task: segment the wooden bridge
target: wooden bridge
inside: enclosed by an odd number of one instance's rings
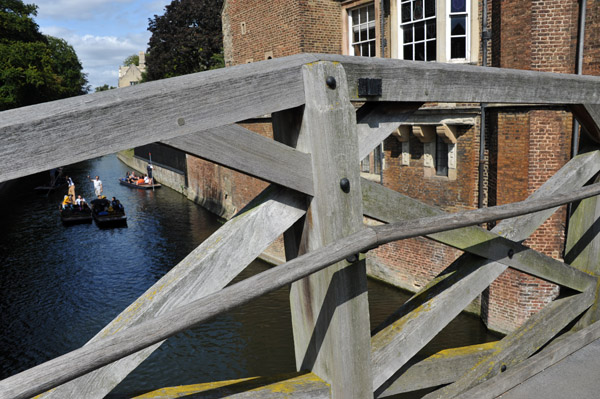
[[[594,140],[600,143],[600,78],[395,60],[306,54],[217,70],[2,112],[0,116],[0,182],[153,142],[160,142],[273,183],[241,212],[210,237],[81,348],[0,382],[0,398],[26,398],[40,394],[45,398],[103,398],[168,337],[273,290],[291,284],[290,300],[298,375],[255,379],[193,387],[181,396],[203,391],[206,397],[307,397],[370,398],[438,386],[427,398],[495,397],[599,338],[598,277],[597,197],[600,184],[589,184],[600,170],[600,151],[592,148],[572,159],[525,202],[450,214],[359,178],[359,162],[425,102],[469,102],[560,105],[570,109]],[[517,330],[495,343],[447,350],[417,363],[411,358],[509,267],[561,285],[563,294]],[[398,310],[377,330],[370,332],[364,253],[380,244],[422,235],[466,252]],[[520,244],[562,204],[581,200],[570,222],[570,247],[586,248],[571,266]],[[228,283],[282,233],[289,262],[228,287]],[[275,140],[266,139],[234,124],[249,118],[272,113]],[[387,224],[365,227],[363,214]],[[476,225],[502,219],[491,232]],[[365,102],[357,113],[352,101]]]

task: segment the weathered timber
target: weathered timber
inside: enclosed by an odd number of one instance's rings
[[[592,305],[595,299],[594,289],[589,291],[565,298],[555,300],[539,312],[530,317],[522,326],[502,339],[495,348],[494,353],[475,367],[454,383],[423,397],[428,399],[441,398],[449,399],[490,378],[501,373],[503,369],[510,369],[529,357],[549,341],[572,321]]]
[[[376,233],[370,229],[365,229],[318,250],[308,253],[288,262],[189,303],[154,318],[89,343],[78,349],[6,379],[0,381],[0,399],[22,399],[29,398],[152,345],[195,325],[208,320],[256,298],[292,283],[335,263],[342,261],[350,254],[354,254],[377,244]]]
[[[592,152],[581,154],[572,159],[566,164],[529,197],[531,199],[536,199],[556,193],[567,192],[580,187],[594,177],[596,173],[600,170],[600,151],[592,151]],[[503,220],[492,230],[505,237],[514,241],[521,241],[529,237],[556,209],[552,208],[544,211],[537,212],[523,216],[515,220],[509,221]]]
[[[427,237],[437,241],[464,251],[488,259],[493,260],[516,269],[573,289],[581,291],[596,283],[596,278],[569,265],[533,250],[521,244],[509,240],[495,233],[476,226],[472,226],[455,230],[437,233],[428,234]],[[442,215],[446,214],[440,209],[390,190],[376,183],[363,179],[362,184],[364,211],[367,216],[377,215],[376,218],[381,221],[389,222],[433,215]],[[385,208],[377,205],[371,209],[370,204],[377,204],[378,200],[386,204]],[[524,202],[519,206],[528,206]]]
[[[362,205],[359,170],[356,166],[359,162],[356,128],[356,113],[349,99],[344,71],[341,65],[321,62],[303,66],[306,99],[299,131],[290,131],[286,142],[296,142],[298,150],[311,154],[313,175],[314,193],[298,241],[286,243],[286,247],[297,245],[292,254],[301,254],[305,251],[313,251],[360,230],[362,226]],[[369,321],[365,260],[351,264],[341,262],[293,284],[290,291],[290,300],[297,369],[313,371],[331,385],[333,398],[372,398]],[[343,178],[347,183],[346,187],[342,182]],[[290,126],[298,126],[292,121]]]
[[[500,374],[497,375],[456,396],[456,398],[465,399],[491,399],[497,397],[531,377],[539,373],[573,353],[594,341],[600,338],[600,323],[597,322],[584,329],[572,334],[556,343],[554,341],[539,353]]]
[[[600,104],[600,78],[589,76],[575,75],[496,68],[483,68],[479,66],[436,63],[425,63],[421,62],[379,58],[370,58],[319,54],[319,60],[339,62],[344,66],[348,79],[349,90],[353,100],[373,100],[373,98],[362,98],[358,96],[358,78],[377,78],[382,79],[383,94],[375,99],[378,101],[435,102],[478,102],[532,104]]]
[[[367,102],[357,111],[358,135],[359,159],[363,159],[378,145],[398,128],[399,124],[409,118],[423,103],[389,103]]]
[[[381,398],[403,393],[444,385],[454,382],[476,364],[492,353],[497,342],[489,342],[491,343],[480,344],[464,347],[443,350],[421,361],[414,364],[409,363],[402,368],[398,373],[400,376],[378,397]]]
[[[565,261],[584,272],[600,276],[600,200],[596,197],[592,197],[581,201],[573,206],[569,222],[567,238],[565,246]],[[596,179],[597,184],[600,179]]]
[[[138,146],[200,131],[304,104],[304,90],[301,69],[301,65],[317,60],[314,55],[298,55],[289,57],[242,65],[146,83],[121,89],[97,93],[0,112],[0,182],[64,165],[66,159],[73,163]]]
[[[252,398],[279,399],[283,395],[287,398],[330,399],[330,386],[312,373],[294,374],[266,377],[257,377],[182,386],[161,389],[138,396],[132,399],[172,399],[184,397],[195,398]]]
[[[345,259],[349,256],[388,242],[378,237],[378,230],[386,226],[366,227],[355,233],[321,248],[300,256],[283,264],[204,297],[126,329],[121,329],[113,334],[93,340],[81,348],[1,381],[0,382],[0,399],[15,399],[28,398],[83,375],[161,341],[184,330],[249,301],[292,283]],[[439,224],[439,218],[433,218],[427,226],[411,221],[396,224],[403,233],[399,239],[416,237],[432,232],[432,226],[438,226],[437,231],[465,226],[464,221],[459,221],[455,225]],[[419,296],[436,295],[430,291],[424,290]],[[414,307],[416,301],[413,297],[406,305]],[[439,279],[439,285],[446,284],[448,279]],[[467,264],[473,271],[477,271],[476,265]],[[536,207],[525,211],[540,210]],[[473,223],[482,223],[480,219]],[[551,202],[548,206],[555,206]]]
[[[372,341],[374,386],[377,393],[381,393],[387,380],[457,315],[508,267],[497,262],[483,260],[477,256],[464,254],[449,268],[455,270],[435,280],[425,287],[391,316],[377,332]],[[598,164],[598,152],[591,155],[576,157],[568,163],[532,195],[528,201],[530,211],[533,204],[542,204],[538,200],[543,196],[565,197],[555,193],[564,192],[581,185],[597,172]],[[533,232],[553,211],[552,207],[545,210],[510,219],[503,215],[497,219],[505,219],[492,230],[513,240],[523,240]],[[378,240],[394,240],[398,232],[394,224],[378,226]],[[429,219],[443,219],[449,216],[440,216]],[[470,212],[484,213],[485,209]],[[454,216],[462,220],[460,212]],[[522,230],[517,230],[514,226],[519,226]]]
[[[569,222],[564,257],[566,262],[570,263],[573,267],[595,276],[600,275],[600,235],[600,202],[597,197],[593,197],[581,201],[573,205]],[[600,304],[596,301],[581,319],[580,319],[574,328],[577,330],[590,325],[600,320]],[[595,182],[600,180],[597,176]]]
[[[569,107],[577,120],[583,128],[583,130],[595,143],[600,143],[600,107],[596,104],[576,104]]]
[[[313,187],[310,155],[296,150],[288,146],[266,138],[237,125],[228,125],[164,141],[163,143],[185,152],[244,173],[269,182],[274,183],[311,195],[313,194]]]
[[[272,242],[304,214],[305,206],[302,196],[288,189],[269,187],[235,217],[208,238],[197,248],[142,295],[93,338],[90,342],[94,342],[156,316],[167,313],[177,307],[214,292],[224,287],[266,248]],[[114,363],[50,392],[44,397],[55,398],[75,397],[88,398],[102,398],[159,346],[154,346]]]

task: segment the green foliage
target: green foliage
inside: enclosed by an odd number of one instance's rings
[[[224,66],[222,55],[222,35],[220,14],[223,0],[173,0],[166,8],[165,14],[161,16],[155,15],[153,19],[149,19],[149,31],[153,34],[150,38],[146,62],[147,68],[147,80],[154,80],[217,68]]]
[[[95,93],[96,92],[106,91],[117,88],[113,86],[109,86],[108,84],[104,84],[104,85],[96,87],[95,89]]]
[[[21,0],[0,0],[0,110],[8,109],[72,96],[86,93],[89,89],[86,77],[82,72],[82,66],[74,50],[68,43],[61,39],[42,35],[37,25],[30,16],[36,15],[37,6],[24,4]]]
[[[125,66],[134,65],[139,66],[139,56],[138,54],[134,54],[129,56],[123,61],[123,65]]]

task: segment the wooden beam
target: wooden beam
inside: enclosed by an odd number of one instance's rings
[[[379,103],[367,102],[357,112],[358,134],[359,160],[365,158],[369,153],[398,128],[399,124],[403,122],[411,116],[423,103]]]
[[[565,247],[565,261],[577,269],[594,276],[600,275],[600,202],[597,196],[580,201],[573,206],[569,221]],[[600,304],[596,301],[580,320],[575,327],[576,330],[586,327],[600,320]],[[596,177],[595,182],[598,183],[600,179]]]
[[[390,239],[390,234],[379,235],[380,228],[387,226],[366,227],[366,228],[314,251],[302,255],[280,266],[273,268],[209,295],[183,305],[132,327],[116,331],[111,335],[94,340],[81,348],[16,375],[0,381],[0,399],[18,399],[32,397],[58,385],[69,381],[157,343],[192,326],[210,319],[215,316],[312,274],[345,259],[349,256],[388,242],[382,238]],[[407,221],[397,227],[400,232],[396,237],[400,239],[416,237],[436,231],[449,230],[466,225],[463,219],[449,224],[434,218],[424,225],[418,221]],[[414,307],[423,302],[423,296],[430,294],[436,295],[434,291],[450,281],[448,277],[456,278],[457,273],[449,273],[430,285],[433,289],[427,289],[407,302],[407,306]],[[470,267],[472,272],[478,272],[477,265],[467,264],[465,268],[458,269],[464,275],[466,269]],[[156,295],[162,292],[149,290],[147,295]],[[503,217],[515,216],[514,213],[506,212]],[[216,237],[215,246],[224,238]],[[469,292],[470,286],[466,285],[465,292]],[[546,203],[546,206],[554,206],[554,203]],[[540,210],[537,204],[533,210]],[[479,219],[471,223],[481,223]],[[250,204],[249,208],[253,208],[254,204]],[[251,233],[244,237],[252,237]]]
[[[571,112],[583,128],[583,131],[588,134],[588,137],[596,143],[600,143],[600,106],[596,104],[576,104],[570,106]]]
[[[426,399],[448,399],[454,397],[478,384],[499,374],[505,370],[514,367],[537,351],[564,328],[573,320],[591,306],[595,299],[595,290],[588,291],[571,297],[555,300],[539,312],[530,317],[522,326],[502,339],[498,344],[493,354],[479,364],[454,383],[425,396]]]
[[[379,58],[370,58],[319,54],[319,60],[339,62],[345,67],[351,94],[354,100],[363,101],[372,99],[358,97],[358,78],[373,77],[382,79],[383,94],[377,97],[377,101],[441,102],[476,102],[534,104],[600,104],[600,77],[496,68],[484,68],[479,66],[436,63]]]
[[[239,398],[251,398],[280,399],[283,393],[286,398],[311,399],[330,399],[330,387],[318,377],[312,373],[294,373],[285,375],[266,377],[257,377],[182,386],[161,389],[138,396],[132,399],[172,399],[184,397],[207,397],[218,398],[225,397],[234,399]]]
[[[480,256],[486,259],[493,260],[504,265],[557,284],[582,292],[596,285],[597,278],[565,263],[513,241],[507,239],[495,233],[477,226],[470,227],[451,231],[431,234],[426,237],[472,254]]]
[[[0,112],[0,182],[61,166],[66,162],[73,163],[130,148],[189,134],[304,104],[304,90],[301,72],[301,65],[317,60],[314,55],[297,55],[289,57],[247,64],[156,81],[125,88],[80,96],[62,100]]]
[[[359,160],[356,127],[356,113],[350,101],[343,68],[338,64],[320,62],[304,66],[303,73],[305,84],[306,102],[299,131],[290,131],[285,142],[296,142],[298,150],[311,154],[314,186],[314,193],[303,226],[298,226],[300,240],[286,243],[286,249],[295,246],[287,256],[315,250],[360,230],[362,226],[362,204],[358,166]],[[366,269],[364,260],[350,264],[341,262],[293,284],[290,291],[290,299],[297,370],[310,370],[331,385],[333,398],[372,398],[369,317],[366,283]],[[299,126],[291,121],[290,126]],[[328,83],[333,79],[336,84]]]
[[[557,363],[568,356],[587,345],[600,338],[600,323],[595,323],[582,330],[577,332],[563,339],[558,342],[554,341],[539,353],[517,365],[479,384],[457,396],[457,398],[464,399],[492,399],[498,397],[507,391],[537,374]]]
[[[476,226],[472,226],[455,230],[430,234],[427,237],[442,243],[484,258],[497,261],[502,264],[570,288],[581,291],[596,283],[596,278],[586,273],[580,271],[562,262],[533,250],[519,243],[507,239],[495,233]],[[422,217],[445,214],[441,209],[431,206],[388,189],[379,184],[363,180],[362,185],[365,214],[369,216],[376,215],[377,219],[386,222],[390,222],[417,217]]]
[[[403,393],[444,385],[454,382],[480,361],[492,354],[498,341],[488,343],[443,350],[421,361],[414,364],[409,363],[398,372],[399,376],[378,398],[387,397]]]
[[[430,283],[406,303],[380,327],[372,341],[374,386],[376,393],[381,393],[381,389],[388,379],[452,320],[481,292],[508,267],[497,262],[485,261],[476,256],[464,254],[449,268],[454,271],[444,275]],[[529,198],[538,199],[544,195],[557,197],[559,192],[567,192],[584,181],[585,173],[595,174],[598,166],[598,152],[590,155],[577,157],[562,168]],[[552,213],[547,210],[510,219],[505,219],[496,226],[493,231],[514,240],[524,240]],[[378,237],[393,240],[398,232],[393,224],[378,226]],[[384,228],[390,231],[390,235],[383,233]],[[483,209],[470,212],[484,212]],[[461,218],[461,213],[457,213],[456,217]]]
[[[167,313],[182,305],[215,292],[224,287],[281,234],[305,213],[305,205],[302,196],[290,190],[270,187],[261,194],[243,210],[208,238],[95,336],[88,344],[97,342],[122,330],[130,328],[156,316]],[[55,389],[43,397],[47,398],[79,397],[84,398],[102,398],[159,346],[158,344],[121,360]]]
[[[309,154],[303,153],[288,146],[262,136],[237,125],[228,125],[164,141],[163,143],[185,152],[269,182],[281,185],[309,195],[313,195],[312,167]]]

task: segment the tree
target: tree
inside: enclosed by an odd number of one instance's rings
[[[222,33],[220,12],[222,7],[223,0],[173,0],[166,8],[165,14],[161,16],[155,15],[153,19],[149,19],[149,30],[152,34],[147,53],[147,80],[154,80],[207,70],[224,66],[222,60],[219,56],[222,52]]]
[[[139,66],[139,56],[138,54],[134,54],[129,56],[123,61],[123,65],[125,66],[134,65]]]
[[[61,39],[41,34],[38,26],[31,17],[36,15],[37,6],[30,4],[25,4],[20,0],[0,0],[0,110],[8,109],[72,96],[86,93],[89,89],[86,77],[82,70],[82,66],[74,50],[68,43]]]
[[[106,91],[117,88],[113,86],[109,86],[108,84],[104,84],[104,85],[96,87],[95,89],[95,93],[96,92]]]

